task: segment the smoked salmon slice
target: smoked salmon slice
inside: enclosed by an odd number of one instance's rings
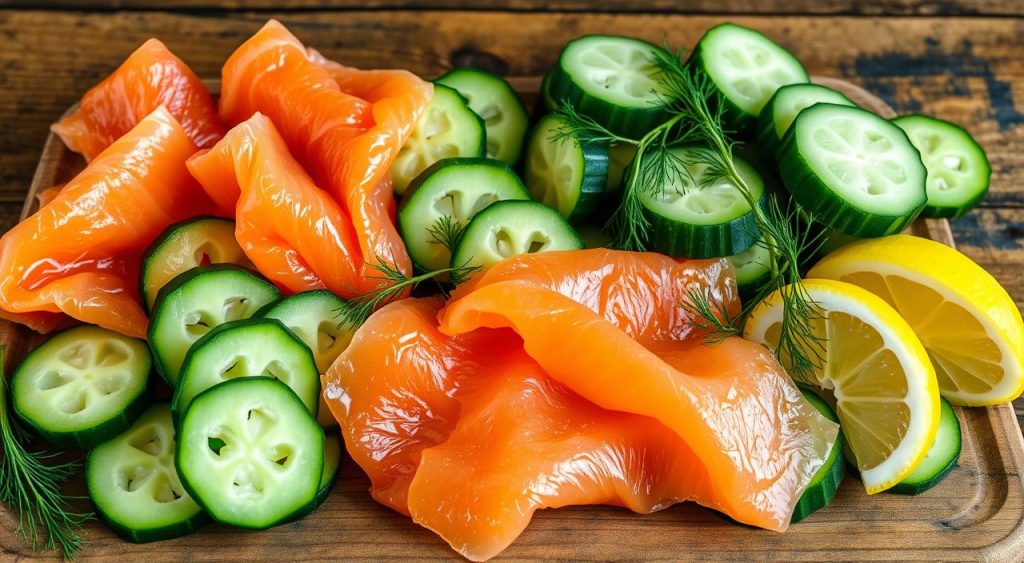
[[[197,147],[171,114],[161,106],[98,155],[46,205],[0,237],[0,307],[7,316],[41,331],[53,330],[61,321],[60,312],[80,321],[95,324],[135,337],[145,337],[148,320],[138,298],[138,270],[142,253],[166,227],[185,218],[211,212],[212,204],[184,166]]]
[[[293,156],[307,169],[317,185],[328,191],[343,209],[357,242],[351,253],[358,257],[359,273],[354,278],[322,280],[329,288],[344,284],[360,294],[375,288],[381,282],[373,265],[383,261],[409,274],[412,266],[393,222],[394,202],[388,170],[422,112],[428,107],[432,93],[432,85],[403,70],[362,71],[331,62],[307,48],[278,21],[272,20],[233,53],[222,68],[221,116],[227,124],[236,125],[258,112],[267,116],[284,138]],[[276,280],[283,285],[294,285],[286,279]],[[298,272],[293,278],[304,278],[306,272]]]
[[[189,67],[157,39],[150,39],[130,55],[118,69],[86,93],[75,110],[51,127],[71,150],[83,154],[87,161],[91,161],[112,143],[130,130],[143,118],[162,106],[166,108],[198,147],[209,147],[223,135],[224,129],[209,91]]]
[[[217,205],[221,214],[236,217],[235,237],[248,257],[262,274],[289,292],[326,288],[342,296],[354,296],[359,290],[352,283],[360,274],[362,260],[352,224],[341,206],[319,187],[289,152],[284,140],[267,116],[258,113],[232,129],[211,149],[197,153],[186,165]]]
[[[732,306],[736,294],[724,261],[677,262],[660,255],[598,250],[534,254],[505,260],[461,286],[447,306],[436,300],[404,300],[384,307],[369,318],[324,378],[326,402],[341,425],[348,452],[370,477],[373,497],[438,533],[465,557],[480,561],[498,554],[524,530],[535,510],[578,504],[612,504],[647,513],[687,499],[718,510],[740,521],[774,530],[786,529],[794,505],[835,441],[838,428],[811,408],[767,349],[734,337],[710,346],[690,323],[682,304],[689,288],[706,288]]]

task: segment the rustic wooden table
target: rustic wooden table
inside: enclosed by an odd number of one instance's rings
[[[226,55],[269,17],[279,18],[303,40],[335,59],[360,67],[404,67],[429,78],[457,65],[477,65],[512,76],[541,75],[566,40],[587,32],[621,33],[690,47],[707,27],[727,19],[760,29],[793,51],[813,74],[837,76],[865,86],[902,113],[923,112],[964,124],[988,151],[993,170],[992,189],[980,207],[952,225],[959,248],[990,271],[1010,292],[1020,306],[1024,305],[1024,4],[1015,0],[733,0],[727,3],[716,0],[490,0],[484,9],[470,0],[95,0],[0,0],[0,233],[16,222],[49,125],[87,89],[108,73],[145,39],[157,35],[202,76],[216,76]],[[1017,401],[1018,420],[1024,428],[1024,400]]]

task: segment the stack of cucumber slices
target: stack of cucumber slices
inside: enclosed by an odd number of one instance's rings
[[[234,223],[220,218],[198,218],[172,226],[145,254],[141,289],[152,313],[148,343],[95,326],[79,326],[56,334],[31,352],[12,375],[12,401],[16,413],[45,439],[58,446],[89,449],[85,475],[90,497],[98,512],[114,531],[133,542],[150,542],[188,534],[210,520],[242,528],[262,529],[304,516],[325,500],[339,468],[341,452],[339,437],[322,429],[336,424],[327,407],[321,404],[320,375],[349,344],[355,327],[338,322],[348,303],[328,291],[309,291],[282,298],[276,287],[251,270],[234,237]],[[152,367],[172,389],[172,402],[150,403]]]

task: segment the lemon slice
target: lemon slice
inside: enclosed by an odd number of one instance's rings
[[[854,285],[837,281],[809,279],[803,282],[809,297],[819,305],[821,315],[812,321],[812,328],[819,338],[821,349],[809,357],[821,357],[810,381],[833,394],[842,429],[854,454],[866,490],[870,495],[890,488],[910,474],[924,458],[935,437],[939,423],[940,403],[935,374],[924,348],[909,326],[894,309],[878,297]],[[782,301],[776,291],[754,309],[746,324],[743,337],[772,347],[777,344],[782,327],[783,313]],[[784,355],[782,364],[789,363]]]
[[[847,245],[826,257],[810,271],[809,277],[839,280],[855,284],[881,297],[900,312],[914,330],[928,352],[935,369],[941,393],[953,404],[969,406],[991,405],[1013,400],[1024,391],[1024,323],[1019,310],[1009,295],[990,274],[958,251],[935,241],[907,235],[895,235],[876,239],[869,239]]]

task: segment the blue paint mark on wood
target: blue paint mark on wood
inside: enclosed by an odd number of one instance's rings
[[[927,38],[924,51],[920,56],[896,51],[877,55],[861,55],[850,65],[844,65],[842,69],[845,74],[859,77],[865,86],[902,112],[920,111],[920,104],[915,100],[902,100],[897,98],[891,78],[908,77],[919,82],[924,77],[945,77],[947,81],[944,89],[949,95],[967,97],[972,94],[963,79],[970,77],[981,78],[985,85],[991,108],[992,116],[1002,131],[1024,124],[1024,114],[1015,106],[1011,82],[996,79],[989,61],[974,54],[972,42],[966,39],[956,48],[951,51],[943,49],[938,39]]]

